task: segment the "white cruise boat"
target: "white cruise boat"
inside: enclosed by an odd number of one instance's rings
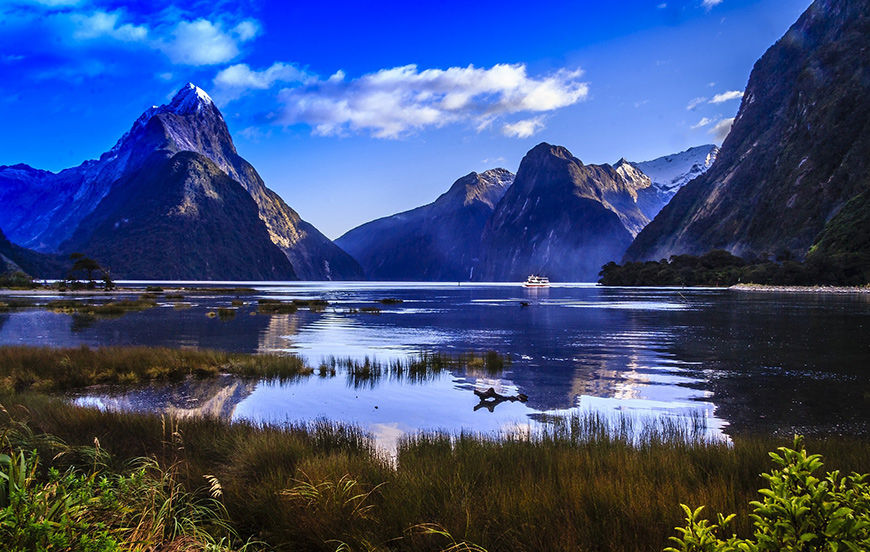
[[[524,284],[523,283],[524,287],[549,287],[550,283],[549,279],[544,276],[530,275]]]

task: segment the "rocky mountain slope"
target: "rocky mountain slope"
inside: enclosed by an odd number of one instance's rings
[[[114,216],[108,210],[119,205],[117,199],[103,206],[103,202],[119,183],[147,182],[159,178],[151,173],[158,164],[154,157],[155,153],[167,160],[179,152],[195,152],[206,159],[245,191],[256,206],[256,222],[264,228],[268,241],[283,252],[292,267],[289,271],[277,264],[272,267],[286,278],[297,276],[304,279],[351,279],[361,277],[362,272],[358,264],[285,204],[277,194],[267,188],[253,167],[238,155],[221,113],[206,93],[189,83],[166,105],[153,107],[145,111],[116,145],[98,159],[55,174],[20,165],[0,168],[0,226],[8,229],[10,239],[25,246],[45,251],[69,251],[72,246],[92,254],[83,236],[97,236],[108,244],[119,227],[102,227],[110,233],[103,236],[95,232],[94,222],[108,220]],[[201,172],[190,175],[193,180],[216,174],[202,163],[184,165]],[[176,273],[177,266],[165,258],[166,272],[157,264],[149,268],[151,274]],[[213,277],[219,277],[222,264],[217,256],[209,261],[214,268]],[[153,246],[142,234],[136,247],[143,251]],[[200,203],[198,217],[209,217],[208,203]],[[111,267],[118,273],[134,274],[122,265]],[[225,197],[239,197],[223,186]],[[239,225],[250,230],[253,226],[242,220]],[[261,268],[252,269],[251,278],[261,273]],[[227,274],[241,274],[227,265]],[[174,175],[169,180],[181,183],[182,177]],[[165,217],[167,213],[152,212],[155,217]],[[158,226],[171,219],[152,221]],[[185,240],[184,234],[177,234],[176,240]],[[231,224],[223,231],[229,233],[234,229]],[[203,242],[203,251],[208,251],[208,242]],[[127,252],[127,258],[133,260],[133,252]],[[147,169],[148,175],[137,174]],[[224,215],[216,213],[216,221]],[[238,241],[246,242],[249,235]]]
[[[622,159],[614,165],[584,165],[564,148],[543,143],[528,153],[521,166],[522,180],[502,168],[470,174],[456,181],[448,192],[429,205],[366,223],[346,233],[335,242],[362,264],[368,278],[379,280],[516,280],[538,271],[559,280],[595,280],[602,264],[620,257],[632,238],[660,211],[680,186],[699,173],[705,172],[715,158],[716,146],[703,146],[643,163],[632,163]],[[648,166],[655,179],[644,173],[638,166]]]
[[[292,279],[295,275],[289,259],[271,241],[265,226],[259,219],[257,205],[244,188],[205,156],[191,151],[182,151],[168,157],[157,152],[137,170],[118,181],[96,209],[84,219],[71,238],[61,246],[67,251],[83,251],[110,269],[114,278],[190,280],[201,279],[210,280],[273,280]]]
[[[72,262],[58,256],[42,254],[16,245],[8,240],[0,229],[0,275],[7,273],[20,271],[30,275],[38,275],[44,278],[60,278],[64,277]]]
[[[621,256],[637,231],[647,223],[648,219],[637,205],[638,186],[649,187],[650,179],[640,178],[628,181],[611,165],[585,165],[563,147],[542,143],[528,152],[521,162],[513,184],[499,202],[482,235],[482,267],[477,280],[522,280],[530,273],[542,273],[557,281],[595,281],[602,265]]]
[[[720,150],[717,146],[710,144],[690,148],[682,152],[657,158],[649,161],[639,162],[632,162],[631,165],[651,179],[652,188],[655,193],[651,208],[644,212],[652,219],[662,209],[685,184],[707,172],[717,157]]]
[[[724,249],[741,256],[772,256],[787,250],[799,258],[805,255],[827,225],[849,201],[870,189],[870,14],[870,0],[816,0],[782,38],[765,53],[753,68],[738,115],[712,169],[683,187],[654,220],[639,235],[626,254],[626,260],[660,259],[679,253],[701,254],[712,249]]]
[[[479,174],[473,172],[459,179],[433,203],[364,224],[348,232],[336,240],[336,244],[349,253],[363,266],[367,278],[378,280],[406,280],[455,281],[471,279],[479,261],[480,235],[496,204],[513,181],[515,175],[504,169],[492,169]]]

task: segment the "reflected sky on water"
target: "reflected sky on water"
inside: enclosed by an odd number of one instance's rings
[[[867,371],[870,364],[870,303],[867,295],[780,294],[707,289],[648,289],[604,288],[587,285],[555,285],[548,289],[527,289],[517,285],[353,283],[294,283],[270,285],[254,284],[258,294],[240,297],[246,302],[231,319],[209,318],[206,313],[231,305],[229,296],[190,296],[181,310],[173,302],[113,319],[89,318],[34,309],[0,314],[0,343],[60,346],[149,345],[213,348],[242,352],[286,352],[302,355],[315,368],[327,357],[373,358],[383,362],[429,352],[459,353],[492,350],[509,356],[513,362],[498,376],[462,369],[436,374],[421,382],[387,376],[362,384],[339,369],[334,377],[313,376],[289,382],[268,381],[254,382],[228,378],[122,391],[102,390],[77,399],[83,403],[139,410],[173,410],[276,423],[326,418],[360,425],[388,444],[402,434],[425,430],[496,432],[537,424],[549,415],[591,412],[637,416],[695,416],[707,420],[710,435],[746,431],[867,433],[870,405]],[[324,298],[331,304],[322,311],[277,315],[256,314],[256,298],[291,299]],[[528,402],[505,402],[492,409],[480,408],[473,390],[490,387],[505,395],[527,394]],[[350,309],[378,306],[381,314],[354,312]],[[397,304],[380,304],[386,297],[403,300]]]

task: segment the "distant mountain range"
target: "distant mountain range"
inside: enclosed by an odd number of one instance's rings
[[[710,144],[643,163],[631,163],[623,159],[613,165],[585,165],[563,147],[541,143],[524,157],[516,176],[503,168],[465,175],[433,203],[361,225],[335,241],[361,263],[368,278],[379,280],[521,280],[531,273],[542,273],[560,281],[577,280],[594,281],[603,263],[620,258],[636,234],[654,217],[685,182],[709,169],[719,149]],[[648,167],[651,175],[645,174],[639,167]]]
[[[514,174],[504,169],[492,169],[479,174],[473,172],[457,180],[450,189],[430,204],[364,224],[348,232],[336,240],[336,244],[349,253],[364,267],[367,279],[383,280],[459,281],[472,279],[474,269],[479,263],[481,234],[497,203],[514,180]]]
[[[360,279],[363,272],[357,263],[284,203],[279,196],[267,188],[253,167],[237,154],[222,114],[204,91],[189,83],[166,105],[147,109],[113,148],[98,159],[54,174],[24,165],[0,167],[0,225],[12,242],[43,252],[62,253],[81,252],[98,259],[119,278],[222,279]]]
[[[836,253],[861,251],[870,256],[867,234],[870,229],[870,212],[867,208],[870,187],[870,0],[816,0],[777,43],[755,64],[737,117],[712,169],[683,187],[653,221],[638,236],[625,255],[626,260],[656,260],[680,253],[701,254],[713,249],[725,249],[736,255],[767,258],[779,255],[803,258],[811,249]]]
[[[432,203],[358,226],[332,243],[267,188],[253,167],[237,154],[222,115],[205,92],[191,84],[179,91],[169,104],[147,110],[110,151],[75,168],[53,173],[21,165],[0,167],[0,227],[8,239],[0,239],[0,264],[46,274],[60,256],[79,250],[109,267],[115,277],[207,279],[519,280],[538,272],[556,281],[595,281],[602,266],[610,261],[657,260],[681,253],[700,255],[717,248],[754,258],[850,255],[848,267],[870,266],[870,0],[816,0],[790,29],[755,65],[734,124],[722,147],[702,146],[649,161],[586,165],[564,147],[542,143],[525,154],[515,176],[504,168],[465,175]],[[44,257],[24,248],[56,255]]]

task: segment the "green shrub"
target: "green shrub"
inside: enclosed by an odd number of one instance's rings
[[[838,471],[829,472],[823,479],[812,475],[823,466],[820,454],[808,455],[801,437],[795,437],[793,448],[779,447],[779,453],[768,453],[778,468],[762,475],[769,487],[758,490],[763,499],[749,503],[754,508],[750,516],[754,528],[752,537],[748,539],[739,538],[733,533],[725,539],[721,536],[736,516],[717,514],[716,524],[701,518],[703,506],[693,510],[685,505],[681,505],[686,514],[687,526],[676,528],[681,537],[670,537],[678,546],[666,548],[664,552],[743,552],[784,551],[806,552],[817,551],[867,551],[870,547],[870,476],[854,473],[841,477]]]

